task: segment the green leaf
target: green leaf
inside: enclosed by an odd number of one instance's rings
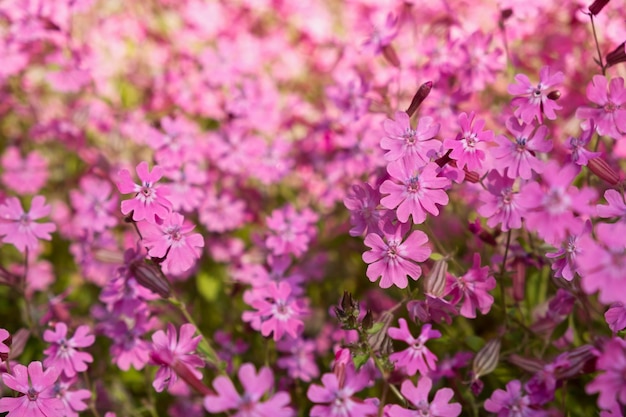
[[[369,354],[365,353],[364,354],[360,354],[355,356],[353,360],[354,365],[357,370],[361,368],[368,360],[369,358]]]
[[[383,328],[384,324],[383,322],[376,322],[378,323],[374,323],[372,327],[366,331],[366,333],[372,335],[377,333]]]
[[[434,253],[431,253],[430,258],[431,259],[435,261],[443,259],[445,257],[441,254],[436,252],[432,252]]]
[[[483,338],[474,335],[470,335],[465,338],[465,342],[468,347],[474,351],[477,352],[485,345],[485,342]]]
[[[197,276],[196,281],[199,294],[208,302],[212,302],[216,301],[221,292],[221,284],[220,280],[216,277],[214,277],[205,272],[200,272]]]

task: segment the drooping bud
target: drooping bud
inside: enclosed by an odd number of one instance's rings
[[[594,15],[598,15],[603,8],[608,4],[610,0],[595,0],[592,4],[588,9],[591,14]]]
[[[606,66],[607,68],[622,62],[626,62],[626,42],[622,42],[618,47],[608,54],[606,56]]]
[[[384,355],[389,348],[389,343],[390,341],[387,335],[387,332],[394,318],[393,313],[386,311],[381,316],[379,321],[368,332],[368,344],[373,352],[382,352]]]
[[[515,354],[511,354],[507,359],[507,361],[515,365],[521,369],[528,372],[532,373],[536,373],[540,371],[544,368],[546,364],[542,361],[538,359],[522,357],[522,356]]]
[[[614,186],[620,182],[620,175],[612,168],[609,165],[605,160],[598,157],[594,157],[596,158],[589,159],[587,166],[590,170],[590,171],[603,180],[610,184]]]
[[[4,337],[2,335],[3,332],[4,334],[5,340],[0,340],[0,342],[7,346],[7,347],[11,348],[12,344],[12,337],[10,333],[6,330],[4,329],[0,329],[0,337]],[[10,349],[9,348],[9,352],[4,353],[0,352],[0,361],[7,361],[8,358],[10,353]]]
[[[422,102],[426,99],[429,94],[431,90],[433,85],[432,81],[428,81],[420,86],[418,90],[414,96],[411,102],[409,108],[405,111],[409,117],[412,117]]]
[[[144,261],[138,261],[131,264],[130,269],[133,276],[139,284],[157,294],[163,298],[169,298],[171,291],[170,283],[169,282],[159,267],[155,264]]]
[[[557,100],[561,97],[561,94],[559,90],[555,90],[548,93],[547,97],[548,99],[556,101]]]
[[[382,53],[386,60],[392,65],[397,68],[401,67],[400,66],[400,61],[398,56],[395,50],[391,44],[387,44],[382,47]]]
[[[23,352],[30,337],[30,331],[24,328],[20,329],[11,336],[11,350],[9,354],[9,360],[14,359],[20,356]]]
[[[498,364],[501,345],[500,339],[496,338],[488,341],[480,350],[476,355],[473,361],[472,370],[474,378],[477,379],[494,371]]]
[[[513,285],[513,296],[515,300],[519,302],[524,300],[525,296],[526,274],[526,264],[524,261],[524,259],[516,258],[514,263],[515,268],[515,272],[512,277]]]
[[[432,269],[426,278],[424,291],[437,297],[442,297],[445,291],[446,279],[448,268],[448,258],[444,258],[436,261],[435,262]]]
[[[368,309],[361,323],[362,327],[362,329],[366,331],[371,329],[373,325],[373,316],[371,310]]]
[[[175,359],[170,365],[173,371],[183,380],[191,387],[195,389],[199,393],[205,396],[214,394],[214,392],[202,383],[202,381],[196,377],[188,367],[183,363]]]
[[[480,177],[478,173],[471,171],[467,170],[467,167],[464,167],[465,176],[465,180],[468,182],[476,184],[480,181]]]
[[[565,379],[574,377],[585,372],[588,364],[595,362],[597,357],[596,355],[597,351],[595,347],[591,345],[583,345],[569,352],[564,353],[563,355],[568,362],[569,366],[555,370],[555,377],[559,379]],[[594,370],[595,366],[591,366],[591,370]]]

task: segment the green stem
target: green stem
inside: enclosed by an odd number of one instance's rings
[[[501,306],[504,316],[505,328],[508,328],[509,321],[508,320],[508,316],[506,308],[506,304],[504,283],[504,279],[506,271],[506,262],[508,255],[511,239],[511,230],[509,230],[507,234],[507,239],[506,243],[505,250],[501,266],[500,276],[499,283],[500,290]]]

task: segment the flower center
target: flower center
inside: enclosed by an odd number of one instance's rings
[[[517,138],[516,141],[517,146],[516,147],[517,152],[521,153],[526,151],[527,138],[521,137],[523,138]]]
[[[415,175],[408,180],[407,188],[408,192],[413,193],[418,192],[420,189],[420,185],[418,175]]]
[[[28,213],[25,213],[20,216],[19,222],[21,226],[28,226],[31,222],[30,218]]]
[[[415,144],[416,140],[416,131],[410,128],[407,128],[403,135],[403,137],[407,143],[407,144],[411,145]]]
[[[470,133],[469,135],[464,138],[466,146],[470,148],[474,148],[478,142],[477,137],[475,133]]]
[[[27,398],[31,401],[36,401],[38,397],[38,393],[39,394],[34,388],[30,387],[27,393],[26,392]]]
[[[609,113],[612,113],[619,109],[619,106],[610,101],[604,106],[604,110]]]

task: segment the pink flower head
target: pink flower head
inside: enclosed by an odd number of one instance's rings
[[[18,364],[13,366],[13,375],[6,373],[2,373],[2,380],[7,387],[25,395],[17,397],[11,397],[7,396],[0,399],[0,412],[8,412],[7,417],[65,417],[65,407],[62,401],[55,396],[54,385],[60,374],[60,369],[54,368],[49,368],[44,371],[42,363],[38,361],[29,363],[28,367]]]
[[[317,347],[313,340],[305,340],[302,338],[284,338],[275,345],[278,351],[286,354],[280,357],[276,363],[279,368],[286,369],[289,376],[294,379],[299,379],[305,382],[310,382],[313,378],[317,378],[319,374],[319,370],[315,360],[315,355]]]
[[[552,269],[555,277],[561,277],[568,281],[572,280],[578,268],[577,263],[577,258],[581,251],[579,244],[581,237],[590,235],[592,227],[590,222],[588,221],[583,224],[574,227],[572,231],[562,243],[560,249],[556,252],[551,252],[546,254],[546,258],[555,259],[552,265]]]
[[[497,413],[497,417],[542,417],[547,415],[544,411],[532,409],[530,397],[522,395],[522,386],[520,380],[512,380],[506,386],[506,391],[499,389],[495,391],[490,398],[486,400],[484,406],[486,410],[493,413]]]
[[[91,392],[86,389],[70,390],[76,381],[76,377],[67,379],[62,377],[55,383],[53,389],[56,396],[63,403],[65,410],[64,417],[79,417],[79,412],[86,410],[89,406],[86,402],[91,396]]]
[[[432,402],[427,399],[432,388],[432,380],[427,377],[421,377],[418,381],[415,387],[410,380],[406,380],[402,383],[401,392],[406,399],[414,406],[417,411],[406,409],[397,405],[392,405],[389,409],[387,415],[390,417],[414,417],[421,416],[444,417],[456,417],[461,414],[462,408],[460,404],[456,403],[449,403],[454,394],[453,390],[449,388],[442,388],[437,391]]]
[[[11,335],[10,334],[6,329],[2,328],[0,328],[0,361],[6,360],[10,351],[10,341],[9,339]]]
[[[158,258],[166,258],[162,263],[163,272],[176,275],[187,271],[192,268],[201,255],[200,248],[204,247],[204,238],[198,233],[191,233],[195,226],[185,221],[184,217],[178,213],[170,213],[161,224],[155,224],[147,222],[140,222],[138,226],[143,238],[142,242],[148,249],[148,254],[153,257]]]
[[[501,230],[506,232],[511,229],[518,229],[522,227],[522,220],[528,211],[532,206],[523,198],[520,192],[524,186],[520,185],[519,189],[515,191],[514,186],[515,180],[504,177],[496,171],[491,171],[488,176],[487,191],[481,190],[479,196],[480,201],[483,203],[477,210],[479,215],[488,219],[486,224],[490,227],[495,227],[500,224]]]
[[[385,155],[385,159],[389,161],[396,161],[400,159],[407,159],[411,167],[424,165],[430,161],[431,157],[434,157],[441,147],[441,142],[433,138],[439,133],[440,124],[434,123],[432,118],[428,117],[423,117],[419,119],[417,129],[412,129],[410,125],[410,117],[404,112],[399,111],[395,113],[395,120],[388,119],[383,122],[383,128],[386,134],[380,143],[381,148],[388,151]]]
[[[77,350],[77,348],[85,348],[91,346],[95,341],[95,337],[89,334],[90,330],[89,326],[85,325],[79,326],[76,330],[73,337],[68,338],[67,331],[67,325],[62,322],[56,323],[54,331],[48,329],[44,333],[44,340],[52,345],[44,351],[47,356],[43,363],[47,367],[55,367],[59,369],[68,377],[74,377],[76,373],[86,371],[88,367],[87,363],[93,362],[93,357],[88,353]]]
[[[589,129],[583,131],[579,138],[570,137],[568,147],[571,152],[571,159],[573,163],[577,165],[586,166],[589,160],[600,156],[602,152],[591,152],[585,148],[589,143],[595,131],[595,125],[593,120],[591,120]]]
[[[277,283],[272,281],[265,286],[247,291],[244,295],[244,301],[257,310],[253,312],[249,311],[245,312],[242,317],[245,322],[251,322],[251,326],[257,330],[260,330],[263,336],[268,336],[273,333],[273,337],[275,341],[281,340],[286,333],[296,339],[304,326],[302,317],[309,312],[302,306],[300,300],[294,298],[291,294],[291,286],[286,282]]]
[[[118,200],[117,196],[112,196],[112,187],[109,182],[92,176],[86,176],[80,179],[80,190],[74,190],[70,191],[70,199],[73,207],[76,211],[74,218],[76,225],[82,229],[97,232],[102,232],[113,227],[117,224],[118,220],[114,215],[117,208]]]
[[[8,197],[0,207],[0,234],[4,243],[12,243],[20,252],[24,253],[27,249],[33,251],[38,248],[38,239],[51,240],[50,234],[56,230],[56,226],[52,223],[37,223],[33,221],[44,217],[50,214],[51,208],[49,205],[45,205],[45,198],[42,196],[35,196],[32,200],[30,212],[24,212],[20,201],[14,197]]]
[[[180,329],[180,336],[177,338],[177,331],[173,324],[168,323],[168,327],[166,332],[159,330],[152,335],[152,339],[153,343],[150,355],[151,361],[160,367],[155,376],[153,386],[157,392],[161,392],[166,388],[171,389],[179,379],[172,369],[176,361],[187,366],[187,367],[197,379],[201,379],[203,374],[195,368],[200,368],[204,366],[203,360],[194,353],[201,339],[201,336],[193,337],[196,331],[195,325],[187,323],[182,325]]]
[[[496,284],[495,278],[490,275],[489,266],[480,267],[481,262],[480,253],[474,253],[473,265],[466,274],[458,278],[448,274],[448,291],[453,297],[452,301],[453,305],[463,299],[463,303],[460,310],[461,315],[468,318],[475,318],[477,309],[483,314],[488,313],[494,300],[489,291],[495,288]]]
[[[564,82],[564,75],[561,71],[552,74],[549,66],[544,66],[540,71],[540,81],[537,85],[533,85],[525,74],[519,74],[515,76],[516,84],[509,85],[508,93],[522,97],[517,97],[512,100],[512,105],[516,107],[514,114],[525,123],[530,124],[536,116],[539,123],[543,123],[542,113],[550,120],[556,120],[556,115],[555,110],[560,110],[562,107],[558,105],[556,101],[548,98],[549,90]]]
[[[1,178],[3,183],[9,188],[20,194],[34,194],[39,192],[46,183],[48,178],[48,163],[38,152],[34,151],[30,152],[25,158],[22,158],[19,151],[16,147],[11,146],[5,149],[1,161],[1,165],[4,171]]]
[[[385,231],[382,236],[372,233],[367,235],[364,242],[371,249],[362,255],[363,261],[369,264],[367,270],[367,276],[373,283],[381,276],[380,288],[388,288],[395,285],[401,288],[406,288],[408,284],[407,275],[416,280],[421,276],[422,270],[415,262],[423,262],[430,256],[431,250],[426,244],[429,237],[423,232],[418,230],[414,231],[403,241],[403,237],[410,229],[409,225],[398,224],[393,233]]]
[[[436,330],[432,330],[431,324],[423,324],[420,335],[415,339],[409,331],[407,321],[400,317],[399,322],[400,328],[390,327],[388,330],[388,334],[391,339],[404,341],[410,346],[402,351],[391,354],[389,358],[396,366],[404,369],[407,375],[412,376],[418,372],[422,375],[427,375],[430,370],[435,370],[437,358],[425,345],[428,340],[441,337],[441,333]]]
[[[485,151],[489,142],[493,141],[494,136],[492,131],[488,130],[484,131],[485,119],[477,119],[474,124],[475,113],[471,112],[469,116],[464,112],[459,115],[458,121],[462,130],[455,139],[448,139],[444,141],[444,149],[451,149],[450,158],[457,161],[457,166],[460,168],[466,167],[471,171],[481,171],[483,162],[486,156]]]
[[[587,87],[587,98],[592,102],[598,105],[598,107],[592,107],[580,106],[576,112],[576,117],[584,120],[588,120],[586,128],[590,127],[591,119],[595,122],[597,131],[599,135],[607,135],[617,140],[621,138],[626,132],[626,89],[624,86],[624,79],[620,77],[613,78],[609,84],[604,75],[595,75],[590,83]]]
[[[508,178],[514,179],[520,177],[523,179],[530,179],[533,171],[541,174],[543,168],[543,164],[534,153],[541,152],[549,152],[552,148],[552,142],[545,139],[548,132],[548,127],[542,125],[537,128],[532,124],[520,123],[515,117],[507,119],[506,126],[510,133],[514,135],[515,140],[512,143],[505,135],[500,135],[496,136],[495,141],[499,146],[491,149],[492,154],[495,159],[494,164],[496,169],[504,175],[505,170]]]
[[[389,45],[393,39],[398,35],[398,17],[393,15],[392,13],[388,13],[385,20],[384,24],[373,25],[371,33],[368,39],[364,43],[363,45],[365,49],[370,51],[374,54],[380,54],[385,46]]]
[[[602,372],[590,383],[586,387],[587,394],[599,393],[598,404],[601,408],[609,408],[618,403],[623,407],[626,405],[626,340],[616,337],[606,342],[596,363],[596,369]]]
[[[122,214],[127,215],[133,211],[133,220],[138,221],[145,220],[153,223],[157,222],[157,218],[162,219],[166,219],[171,211],[172,206],[169,200],[167,200],[168,190],[157,183],[163,175],[162,169],[156,165],[150,173],[148,167],[148,163],[144,161],[137,165],[136,170],[140,180],[140,184],[135,184],[132,180],[129,170],[124,169],[119,172],[119,179],[117,183],[117,187],[122,194],[136,193],[133,199],[123,201],[121,205]]]
[[[414,224],[420,224],[425,221],[427,212],[435,216],[439,214],[437,205],[446,205],[449,200],[447,194],[443,189],[450,185],[450,179],[438,176],[439,167],[434,163],[430,163],[418,168],[406,158],[389,164],[387,169],[392,178],[399,182],[387,180],[380,185],[380,193],[389,194],[381,199],[381,204],[388,209],[395,209],[399,221],[403,223],[407,222],[411,215]]]
[[[348,233],[352,236],[357,236],[369,233],[380,233],[381,214],[382,210],[376,210],[380,200],[380,192],[366,183],[362,185],[353,185],[344,200],[344,204],[350,212],[350,219],[352,227]]]
[[[308,208],[298,213],[292,205],[288,205],[280,209],[274,210],[267,219],[267,225],[271,233],[267,238],[265,242],[274,255],[292,254],[296,256],[302,255],[308,248],[309,243],[315,234],[315,230],[314,223],[318,220],[318,216],[314,212]]]
[[[217,395],[209,395],[204,398],[204,407],[210,413],[221,413],[227,410],[236,410],[228,415],[235,417],[269,416],[276,417],[291,417],[295,415],[294,411],[288,407],[291,398],[288,393],[280,391],[274,394],[269,394],[274,389],[274,377],[271,369],[263,366],[257,374],[254,365],[245,362],[238,371],[239,380],[244,390],[243,396],[237,392],[231,380],[225,376],[218,376],[212,383]],[[265,402],[261,399],[268,393]]]

